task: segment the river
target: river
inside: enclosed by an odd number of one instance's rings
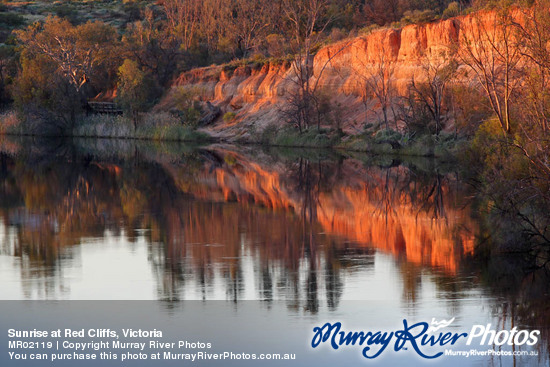
[[[540,329],[541,339],[535,346],[491,345],[484,349],[535,351],[539,356],[480,356],[463,359],[447,356],[445,365],[548,365],[550,313],[547,277],[543,271],[529,271],[529,260],[518,254],[484,257],[483,244],[491,233],[466,169],[458,165],[425,158],[376,157],[363,154],[315,150],[267,149],[257,146],[238,147],[226,145],[196,147],[180,144],[161,144],[112,140],[79,140],[72,143],[5,139],[0,146],[0,279],[2,300],[150,300],[162,305],[161,310],[173,310],[186,301],[202,301],[205,309],[214,304],[246,309],[251,302],[281,325],[292,321],[294,329],[303,326],[311,338],[311,326],[339,319],[356,328],[385,329],[402,326],[402,321],[454,320],[450,328],[458,332],[471,330],[472,325],[489,323],[500,329]],[[362,359],[359,350],[345,354],[352,361]],[[387,356],[387,361],[405,362],[402,356]],[[406,359],[407,363],[422,363],[422,359]]]

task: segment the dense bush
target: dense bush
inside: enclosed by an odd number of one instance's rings
[[[458,2],[454,1],[450,3],[444,11],[442,16],[444,20],[445,19],[458,16],[461,12],[460,5]]]
[[[402,136],[403,135],[399,132],[391,129],[381,129],[376,133],[374,138],[377,143],[388,141],[394,141],[398,142],[401,140]]]
[[[1,13],[0,14],[0,25],[4,27],[12,28],[22,26],[25,22],[25,18],[19,14],[16,14],[7,12],[3,12]]]

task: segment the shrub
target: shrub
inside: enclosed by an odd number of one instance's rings
[[[180,121],[183,125],[187,125],[193,128],[197,126],[200,119],[200,115],[201,113],[198,98],[202,92],[200,88],[196,87],[189,87],[179,86],[172,93],[172,98],[174,102],[175,114],[179,117]]]
[[[273,140],[277,135],[280,127],[274,124],[270,124],[263,130],[261,135],[260,138],[260,142],[266,144],[273,144]]]
[[[362,36],[365,36],[370,34],[377,30],[381,29],[381,28],[378,24],[374,23],[360,29],[358,33]]]
[[[266,46],[268,54],[273,57],[281,57],[285,56],[286,52],[286,43],[284,37],[278,34],[269,34],[265,39]]]
[[[382,129],[377,132],[375,136],[375,141],[376,143],[380,143],[388,141],[400,141],[402,137],[401,133],[397,131],[389,129]]]
[[[18,14],[10,13],[0,13],[0,23],[5,26],[14,28],[23,25],[25,22],[25,18],[22,16]]]
[[[54,6],[54,11],[57,16],[61,18],[64,18],[68,20],[72,23],[77,23],[78,19],[78,13],[75,8],[68,4],[58,4]]]
[[[458,2],[454,1],[455,2],[451,2],[443,12],[443,16],[442,14],[443,19],[445,19],[453,17],[460,15],[460,6]]]
[[[475,134],[470,147],[474,157],[479,161],[484,161],[487,167],[496,165],[501,158],[502,142],[502,131],[499,122],[495,117],[487,120],[480,125]]]
[[[335,43],[340,41],[346,38],[347,36],[346,32],[345,34],[341,29],[335,27],[332,30],[329,37],[331,43]]]
[[[135,129],[137,126],[137,121],[139,112],[146,111],[153,106],[156,98],[160,93],[159,88],[149,73],[145,72],[139,67],[138,63],[127,58],[119,68],[118,74],[119,74],[117,103],[121,105],[126,113],[132,117]]]
[[[227,122],[232,122],[236,117],[236,113],[231,111],[224,114],[223,117],[224,122],[229,123]]]
[[[427,23],[437,19],[437,15],[431,10],[427,9],[425,10],[420,10],[406,11],[403,16],[401,20],[402,25],[412,24]]]

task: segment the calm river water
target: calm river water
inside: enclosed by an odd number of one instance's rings
[[[177,144],[161,145],[108,140],[86,140],[69,143],[4,140],[0,151],[0,298],[4,300],[152,300],[177,307],[180,301],[220,301],[238,308],[256,300],[281,323],[310,326],[340,320],[358,328],[384,329],[402,326],[402,320],[425,321],[456,318],[451,327],[456,332],[468,332],[474,324],[490,324],[499,329],[541,329],[542,337],[536,346],[489,346],[484,349],[536,351],[538,356],[482,356],[465,359],[447,357],[445,365],[548,365],[550,313],[547,276],[528,270],[521,255],[486,258],[480,248],[492,232],[479,209],[479,201],[462,168],[428,159],[398,160],[394,158],[307,150],[266,150],[259,147],[214,146],[193,148]],[[408,363],[423,363],[413,358]]]

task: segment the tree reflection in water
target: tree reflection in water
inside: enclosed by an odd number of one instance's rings
[[[160,299],[171,301],[193,297],[206,300],[219,297],[215,290],[222,288],[228,300],[261,299],[268,303],[282,299],[292,308],[314,313],[323,305],[336,310],[343,295],[347,275],[374,267],[376,252],[391,254],[397,263],[403,289],[402,301],[414,308],[422,285],[422,273],[431,272],[440,296],[449,298],[451,307],[475,283],[459,279],[482,279],[483,285],[503,299],[521,299],[500,312],[506,315],[514,314],[518,321],[548,327],[548,282],[541,281],[539,273],[524,273],[525,264],[511,266],[505,273],[515,275],[512,280],[497,274],[495,260],[479,262],[481,252],[475,249],[476,234],[481,233],[468,201],[472,194],[456,172],[429,160],[414,162],[374,161],[368,156],[344,157],[325,152],[261,152],[256,148],[238,149],[222,146],[194,149],[178,146],[159,146],[126,142],[87,141],[46,147],[30,144],[4,146],[0,159],[0,207],[4,230],[0,252],[20,260],[22,284],[28,297],[55,298],[64,288],[64,264],[77,258],[73,253],[88,239],[103,240],[107,234],[126,237],[130,241],[145,240]],[[247,281],[253,281],[253,294],[247,287]]]

